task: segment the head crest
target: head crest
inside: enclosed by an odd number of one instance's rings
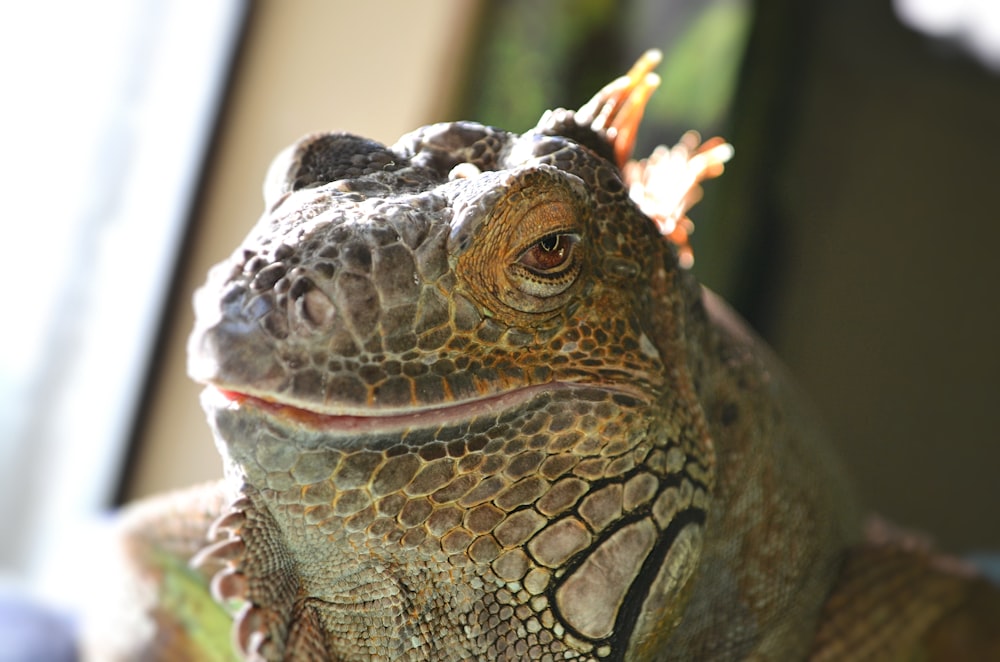
[[[663,236],[677,245],[682,266],[688,269],[693,263],[693,255],[688,239],[694,227],[686,212],[702,198],[701,181],[719,176],[724,171],[724,165],[734,154],[733,147],[718,136],[702,142],[698,133],[689,130],[672,149],[661,145],[648,158],[637,161],[631,159],[639,126],[647,103],[661,80],[652,70],[662,61],[661,53],[654,49],[645,52],[627,73],[604,87],[574,114],[576,124],[588,127],[611,147],[616,164],[621,169],[633,200],[655,223]]]

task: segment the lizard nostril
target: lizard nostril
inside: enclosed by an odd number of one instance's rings
[[[300,298],[296,300],[296,310],[304,320],[318,327],[328,326],[333,321],[336,313],[334,303],[318,288],[313,287]]]
[[[327,326],[332,322],[336,314],[335,306],[331,299],[308,277],[298,277],[292,283],[288,294],[294,306],[295,314],[302,320],[314,328]]]

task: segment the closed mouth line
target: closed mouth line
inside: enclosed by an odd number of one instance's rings
[[[466,421],[486,415],[497,414],[513,409],[541,394],[567,390],[597,390],[620,394],[637,399],[645,399],[632,388],[622,385],[609,385],[560,382],[552,382],[522,387],[498,394],[460,402],[400,411],[357,410],[341,414],[322,413],[302,406],[285,403],[263,396],[211,386],[205,390],[213,405],[221,408],[247,407],[259,410],[271,417],[293,422],[308,428],[336,432],[379,432],[434,427]]]

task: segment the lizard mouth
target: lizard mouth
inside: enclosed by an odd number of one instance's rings
[[[495,415],[518,408],[540,395],[570,390],[602,392],[606,398],[608,393],[637,401],[646,399],[635,389],[626,385],[600,385],[565,382],[550,383],[526,386],[498,394],[461,402],[415,408],[404,411],[382,412],[374,409],[369,413],[356,411],[340,414],[324,413],[263,397],[210,385],[206,388],[203,398],[207,405],[217,409],[246,409],[259,411],[269,417],[314,430],[341,433],[386,432],[443,426],[484,416]]]

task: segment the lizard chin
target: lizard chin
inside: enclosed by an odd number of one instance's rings
[[[644,401],[649,398],[628,385],[600,385],[565,382],[552,382],[522,387],[498,394],[461,402],[390,411],[353,409],[342,413],[327,413],[275,400],[271,398],[233,390],[209,384],[202,395],[203,406],[209,409],[244,410],[289,424],[317,431],[339,434],[378,433],[433,428],[456,424],[486,416],[495,416],[507,411],[517,409],[536,397],[568,390],[579,391],[587,390],[620,395],[633,400]]]

